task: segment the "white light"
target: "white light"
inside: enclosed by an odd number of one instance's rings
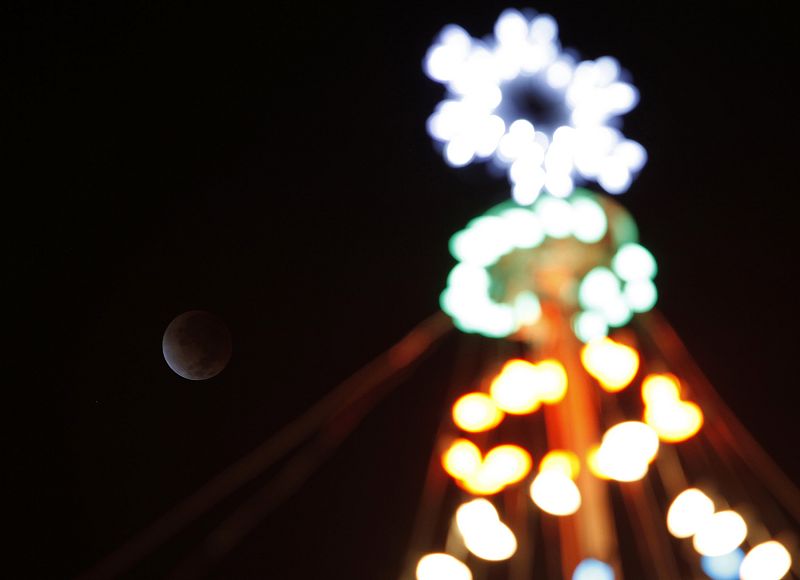
[[[544,197],[539,200],[535,206],[535,210],[541,221],[545,232],[548,236],[559,239],[567,237],[572,234],[574,225],[573,208],[567,201],[551,197]]]
[[[706,519],[693,538],[693,545],[696,551],[702,555],[713,557],[729,553],[736,549],[745,539],[747,535],[747,525],[741,516],[733,510],[714,513],[710,518]]]
[[[632,311],[640,313],[650,311],[656,303],[658,294],[655,285],[649,280],[640,280],[626,283],[623,292],[625,301],[627,305]]]
[[[472,580],[472,575],[468,567],[463,563],[452,556],[442,553],[434,553],[423,556],[419,561],[416,570],[416,580]]]
[[[535,504],[547,513],[558,516],[564,516],[573,514],[578,510],[581,504],[581,497],[580,492],[574,482],[565,474],[558,470],[546,470],[539,473],[534,480],[530,488],[530,495]]]
[[[461,505],[456,512],[456,525],[464,540],[465,545],[469,551],[480,558],[490,561],[499,561],[508,559],[516,552],[517,544],[515,536],[507,526],[500,521],[497,511],[489,501],[484,499],[477,499]]]
[[[632,243],[627,243],[620,247],[612,260],[612,268],[620,278],[626,281],[634,281],[651,279],[657,274],[657,266],[655,260],[650,252],[646,249],[638,244]]]
[[[769,541],[756,546],[749,551],[742,562],[740,569],[741,580],[780,580],[791,570],[792,559],[787,549],[780,543],[776,541]]]
[[[589,558],[582,561],[576,568],[572,576],[572,580],[615,580],[615,575],[611,566],[604,562],[595,559]]]
[[[586,343],[594,339],[607,336],[608,330],[608,325],[603,316],[591,311],[585,311],[578,314],[574,320],[573,327],[576,335],[582,342]]]
[[[537,15],[531,20],[517,9],[502,11],[495,24],[493,37],[477,40],[455,24],[445,27],[424,58],[424,70],[430,78],[445,85],[447,92],[445,102],[458,102],[456,107],[440,106],[428,121],[428,131],[433,138],[444,143],[443,154],[447,163],[455,167],[490,158],[507,171],[515,199],[522,204],[532,203],[543,187],[553,196],[565,198],[573,191],[577,180],[594,180],[609,193],[620,193],[628,189],[635,174],[644,165],[646,154],[641,146],[624,138],[620,131],[611,127],[620,126],[616,119],[638,103],[638,93],[633,85],[622,81],[619,63],[610,57],[576,63],[572,56],[561,51],[556,21],[549,15]],[[546,92],[556,108],[566,107],[568,118],[559,126],[547,126],[547,118],[518,119],[513,107],[502,107],[505,90]],[[568,147],[553,137],[561,129],[576,129]],[[515,127],[525,122],[527,131],[515,132]]]
[[[595,243],[600,241],[605,235],[607,231],[607,220],[604,210],[594,201],[587,198],[578,198],[572,201],[574,220],[574,236],[580,241],[586,243]]]
[[[698,489],[690,488],[679,494],[671,504],[667,514],[667,526],[671,534],[678,538],[687,538],[694,535],[714,513],[715,509],[714,503],[708,496]]]
[[[598,266],[585,275],[579,286],[579,300],[582,307],[586,309],[595,309],[602,310],[604,305],[617,299],[621,296],[621,290],[619,281],[612,271],[602,266]]]

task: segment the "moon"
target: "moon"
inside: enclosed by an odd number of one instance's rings
[[[164,358],[170,369],[183,378],[191,380],[206,380],[219,374],[229,362],[232,351],[231,335],[225,323],[218,317],[208,312],[197,310],[192,310],[179,315],[167,326],[162,339],[162,349]]]

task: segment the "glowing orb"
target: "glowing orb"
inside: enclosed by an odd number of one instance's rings
[[[591,558],[587,558],[578,565],[573,573],[572,580],[615,580],[615,575],[611,566],[604,562]]]
[[[470,393],[458,399],[453,406],[452,413],[454,423],[464,431],[473,432],[481,432],[494,428],[503,420],[504,414],[497,406],[490,396],[483,393]]]
[[[581,360],[584,367],[590,375],[597,379],[603,389],[609,392],[617,392],[628,386],[637,374],[639,366],[639,356],[637,351],[629,346],[618,343],[606,337],[593,340],[585,345],[581,352]]]
[[[569,476],[560,470],[554,469],[548,469],[539,473],[531,484],[530,491],[531,498],[538,507],[549,514],[559,516],[565,516],[573,514],[578,510],[581,504],[581,495],[579,489]]]
[[[693,545],[696,551],[702,555],[711,557],[724,555],[731,552],[741,545],[747,535],[747,526],[743,518],[736,512],[731,509],[713,514],[710,518],[706,519],[693,538]]]
[[[667,526],[671,534],[678,538],[687,538],[693,536],[715,512],[715,506],[712,500],[703,492],[693,487],[684,491],[674,499],[667,513]]]
[[[419,560],[416,570],[416,580],[472,580],[473,577],[468,567],[459,560],[447,554],[441,553],[432,553],[424,556]]]
[[[511,530],[505,524],[500,521],[497,511],[489,501],[484,499],[476,499],[461,505],[456,512],[456,525],[468,550],[476,556],[487,561],[498,561],[507,560],[516,552],[517,546],[516,538]]]
[[[634,176],[646,163],[646,152],[641,145],[624,137],[619,128],[619,117],[633,109],[638,101],[638,93],[614,58],[606,56],[593,61],[578,61],[570,54],[561,51],[556,21],[549,15],[524,14],[510,8],[501,13],[495,25],[494,36],[481,40],[471,37],[463,28],[450,24],[443,29],[427,53],[424,62],[425,74],[446,87],[447,95],[427,121],[427,129],[432,138],[441,145],[445,162],[458,168],[479,160],[487,160],[504,169],[513,187],[513,198],[522,205],[532,203],[543,189],[558,197],[567,197],[572,191],[576,181],[594,180],[609,193],[621,193],[627,190]]]
[[[743,559],[740,569],[741,580],[780,580],[789,572],[792,562],[791,556],[786,548],[780,543],[776,541],[769,541],[753,547]]]
[[[740,576],[739,573],[740,567],[744,557],[744,553],[741,549],[737,549],[729,553],[716,557],[703,556],[701,559],[701,567],[704,573],[713,580],[739,580]]]

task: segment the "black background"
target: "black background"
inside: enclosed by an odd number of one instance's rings
[[[443,91],[421,73],[421,58],[436,33],[447,22],[458,22],[476,36],[487,34],[504,4],[448,2],[405,4],[206,3],[30,2],[2,9],[9,67],[2,81],[3,118],[19,129],[0,134],[9,164],[2,216],[7,363],[6,436],[6,478],[22,485],[8,500],[23,516],[10,525],[27,578],[66,578],[91,564],[270,434],[437,308],[437,299],[450,266],[447,238],[471,217],[508,196],[505,183],[488,177],[483,167],[451,170],[434,151],[423,125]],[[659,258],[660,307],[687,342],[694,356],[746,425],[793,477],[799,475],[794,405],[798,340],[796,171],[797,141],[794,30],[778,2],[739,7],[730,3],[540,2],[535,7],[558,18],[562,43],[591,58],[611,53],[631,71],[642,102],[625,120],[625,133],[648,147],[649,164],[622,201],[638,219],[643,242]],[[253,533],[211,576],[215,578],[392,578],[401,565],[456,350],[449,345],[423,365],[416,376],[389,398],[308,485]],[[227,320],[234,338],[234,358],[221,376],[199,384],[181,379],[167,369],[160,352],[161,333],[175,315],[194,308],[209,309]],[[148,560],[132,578],[159,578],[228,506]]]

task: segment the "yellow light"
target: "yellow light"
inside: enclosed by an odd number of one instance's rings
[[[694,535],[714,513],[715,509],[714,503],[708,496],[698,489],[691,488],[684,491],[674,499],[667,513],[667,526],[671,534],[677,538],[687,538]]]
[[[529,362],[519,359],[515,359],[506,363],[501,371],[492,382],[490,389],[491,396],[498,408],[510,414],[528,414],[538,409],[540,405],[537,389],[537,381],[538,375],[536,366]]]
[[[662,402],[670,403],[679,399],[680,389],[678,380],[674,375],[668,374],[650,374],[642,381],[642,397],[645,405],[650,405]]]
[[[614,341],[606,337],[602,337],[591,341],[584,346],[581,352],[581,360],[588,373],[598,380],[602,388],[609,392],[617,392],[628,386],[637,374],[639,365],[639,356],[637,351],[632,348]]]
[[[696,434],[702,426],[704,421],[702,412],[696,404],[691,402],[678,401],[672,404],[658,404],[647,407],[645,413],[645,422],[655,429],[660,439],[666,442],[675,443],[687,440]]]
[[[463,563],[454,557],[444,553],[434,553],[423,556],[419,561],[416,568],[416,580],[472,580],[472,574],[468,567]]]
[[[504,418],[503,412],[498,409],[491,397],[484,393],[475,393],[465,395],[458,399],[453,406],[452,412],[453,420],[458,427],[469,432],[482,432],[496,427]]]
[[[455,479],[465,479],[474,475],[481,467],[482,460],[481,453],[477,446],[470,441],[463,439],[456,439],[445,452],[442,457],[442,465],[446,472]]]
[[[626,421],[613,426],[604,434],[601,444],[598,449],[591,451],[587,457],[588,462],[593,473],[603,478],[624,482],[636,481],[642,479],[647,473],[649,464],[656,456],[659,444],[658,436],[654,430],[646,424],[636,421]]]
[[[739,572],[741,580],[780,580],[791,570],[792,560],[790,553],[782,544],[776,541],[768,541],[753,547],[747,554],[742,562]]]
[[[587,450],[586,461],[587,465],[591,473],[597,477],[605,480],[612,479],[603,471],[604,466],[601,461],[598,461],[598,456],[600,449],[600,445],[596,445]]]
[[[539,400],[544,403],[553,404],[560,402],[566,394],[568,383],[567,373],[563,365],[558,360],[552,359],[547,359],[536,364],[537,376],[537,391]]]
[[[489,501],[484,499],[476,499],[461,505],[456,511],[456,525],[464,540],[465,545],[469,551],[479,558],[490,561],[499,561],[508,559],[516,552],[517,546],[516,538],[509,528],[500,521],[497,511]]]
[[[530,495],[534,503],[542,510],[552,515],[563,516],[574,514],[579,508],[581,504],[581,494],[574,482],[560,470],[553,469],[540,472],[534,480],[530,488]]]
[[[489,451],[483,462],[483,469],[488,472],[488,479],[500,482],[505,486],[515,483],[525,478],[531,470],[532,462],[530,454],[525,450],[519,446],[507,444],[496,447]]]
[[[643,381],[642,390],[642,396],[645,403],[645,422],[655,429],[661,440],[674,443],[684,441],[697,433],[702,426],[704,421],[702,410],[694,403],[680,400],[680,386],[678,380],[672,375],[650,375]]]
[[[578,457],[575,453],[565,450],[554,450],[547,453],[541,461],[539,468],[540,472],[551,470],[555,470],[559,471],[568,477],[573,480],[578,476],[580,468],[580,462]]]
[[[747,525],[741,516],[733,510],[726,510],[714,514],[705,520],[694,536],[693,545],[696,551],[702,555],[712,557],[725,555],[736,549],[745,539],[747,535]]]

